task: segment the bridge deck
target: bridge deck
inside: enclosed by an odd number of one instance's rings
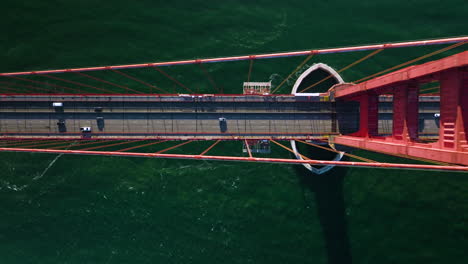
[[[99,96],[53,95],[49,96],[27,95],[0,96],[0,136],[4,138],[82,138],[80,127],[92,127],[92,138],[173,139],[198,139],[202,140],[219,139],[241,139],[245,138],[306,139],[321,137],[338,133],[342,126],[358,126],[358,113],[348,113],[346,120],[336,118],[336,111],[325,95],[317,96],[293,96],[289,95],[271,96],[246,96],[240,95],[222,96],[200,95],[132,96]],[[420,132],[437,134],[437,129],[433,114],[437,112],[438,106],[437,100],[426,98],[422,103],[421,116],[424,127]],[[379,118],[381,133],[391,133],[391,102],[382,97]],[[227,120],[225,130],[220,126],[219,117],[223,117]],[[58,121],[64,121],[66,132],[59,131]],[[63,108],[52,108],[52,102],[63,102]],[[102,117],[102,122],[99,126],[97,117]],[[101,108],[101,112],[96,112],[96,108]]]

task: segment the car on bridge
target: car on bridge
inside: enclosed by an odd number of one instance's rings
[[[226,118],[222,117],[220,117],[219,120],[220,131],[224,133],[225,132],[227,131],[227,122]]]

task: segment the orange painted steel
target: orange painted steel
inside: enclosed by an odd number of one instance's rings
[[[95,77],[90,75],[79,72],[76,72],[76,74],[98,81],[111,85],[116,87],[125,89],[131,91],[132,91],[139,94],[143,94],[142,92],[129,88],[128,87],[117,84],[116,84],[112,82]]]
[[[272,94],[274,93],[281,88],[284,83],[294,74],[304,66],[309,60],[313,58],[314,54],[311,54],[305,59],[287,76],[272,92]]]
[[[49,89],[45,89],[43,88],[30,85],[21,84],[8,82],[0,82],[0,84],[4,84],[14,86],[23,87],[28,89],[37,90],[45,91],[50,92],[54,92],[54,91]],[[26,91],[22,91],[22,93],[29,92],[27,89]],[[16,89],[21,89],[19,88],[18,88]]]
[[[220,142],[220,140],[216,140],[213,144],[200,154],[200,156],[204,155],[208,152],[215,146]]]
[[[312,160],[300,154],[272,139],[273,143],[304,158],[305,160],[290,159],[258,158],[253,157],[246,138],[232,137],[236,140],[244,140],[250,157],[212,156],[204,155],[218,143],[220,139],[199,155],[173,154],[162,154],[162,153],[192,142],[195,138],[154,153],[130,153],[126,151],[163,142],[152,142],[115,151],[92,151],[97,149],[149,140],[143,139],[98,146],[77,150],[55,150],[64,146],[41,149],[33,148],[61,144],[65,142],[57,141],[53,143],[41,142],[41,144],[34,143],[10,144],[14,147],[0,148],[1,151],[78,154],[141,157],[196,159],[281,163],[296,164],[328,165],[365,167],[442,170],[468,172],[468,111],[468,51],[466,51],[443,59],[405,68],[358,84],[348,84],[334,90],[332,98],[340,100],[352,100],[360,102],[360,124],[359,131],[353,134],[336,136],[332,139],[334,143],[395,155],[406,156],[421,160],[426,159],[442,162],[466,165],[464,166],[453,166],[381,163],[366,159],[368,163],[354,162]],[[374,52],[340,70],[342,71],[362,61],[384,49],[408,46],[455,43],[456,44],[401,64],[359,80],[365,80],[407,65],[461,45],[468,41],[468,36],[450,39],[362,46],[356,47],[268,54],[207,59],[202,59],[171,62],[99,67],[33,72],[8,73],[0,75],[17,79],[72,90],[77,89],[16,77],[20,75],[42,75],[53,79],[75,83],[67,80],[47,75],[52,73],[71,72],[118,87],[140,93],[141,92],[82,73],[84,71],[111,70],[136,81],[138,79],[117,71],[126,68],[152,67],[188,91],[192,91],[158,67],[165,66],[197,63],[202,67],[202,63],[250,59],[249,78],[254,59],[309,55],[329,53],[363,50],[375,50]],[[440,81],[440,126],[438,142],[423,143],[419,140],[418,121],[419,85],[434,80]],[[393,93],[393,120],[392,134],[388,136],[378,136],[378,95]],[[95,144],[99,142],[87,142],[76,146]],[[285,136],[282,132],[278,137]]]
[[[331,165],[349,167],[379,168],[396,169],[434,170],[442,171],[463,172],[468,173],[468,166],[443,166],[435,165],[413,164],[383,163],[372,163],[364,162],[342,161],[314,160],[283,159],[285,158],[258,158],[226,156],[220,156],[176,154],[146,153],[119,152],[113,151],[94,151],[72,150],[33,149],[15,148],[0,148],[0,151],[19,152],[51,153],[58,154],[62,153],[67,154],[94,155],[117,156],[135,157],[158,158],[188,159],[195,160],[208,160],[227,161],[250,162],[272,163],[285,164],[299,164],[322,165],[322,166]]]
[[[274,140],[269,140],[271,141],[282,148],[294,154],[298,154],[300,156],[305,160],[313,160],[303,155],[298,152],[297,153],[293,150],[290,148],[289,148],[282,144]]]
[[[56,139],[48,140],[44,140],[40,139],[42,140],[33,140],[26,142],[19,142],[10,144],[11,147],[11,145],[20,146],[27,146],[32,144],[36,145],[37,144],[45,144],[55,142],[64,142],[67,140],[59,140],[59,141]]]
[[[335,149],[324,147],[319,145],[304,141],[300,140],[296,140],[297,142],[301,142],[301,143],[305,144],[318,148],[326,150],[337,153],[340,153],[340,151],[335,150]],[[363,161],[368,162],[372,162],[376,163],[377,161],[372,160],[348,153],[344,152],[341,152],[342,153],[346,156],[357,159]]]
[[[420,92],[422,92],[435,89],[439,89],[441,87],[439,86],[433,86],[435,87],[424,88],[426,89],[421,89]]]
[[[12,140],[6,139],[2,139],[1,141],[0,139],[0,144],[5,145],[16,145],[22,143],[29,143],[29,144],[33,142],[39,142],[42,140],[32,139],[26,139],[28,140],[22,139],[16,139]],[[44,141],[43,139],[42,141]]]
[[[252,155],[249,144],[248,144],[247,140],[244,140],[244,143],[247,149],[249,157],[252,158]]]
[[[419,57],[401,64],[394,66],[385,70],[379,72],[360,79],[353,82],[354,83],[359,83],[366,80],[376,77],[379,75],[383,74],[388,72],[405,66],[421,60],[438,54],[465,44],[464,42],[459,42],[461,43],[456,43],[450,46],[425,55]]]
[[[219,93],[221,93],[221,91],[216,84],[216,83],[209,73],[203,65],[203,64],[200,63],[199,66],[211,84],[215,90]]]
[[[22,149],[23,148],[26,148],[41,147],[54,145],[63,144],[68,141],[65,140],[61,140],[56,142],[43,143],[30,145],[32,143],[26,144],[21,144]],[[18,147],[18,145],[17,145],[13,147]]]
[[[116,143],[106,145],[102,145],[88,148],[82,149],[80,150],[83,151],[92,150],[102,148],[106,148],[108,147],[120,145],[134,143],[142,140],[137,140],[135,141],[128,141]]]
[[[161,143],[169,141],[167,140],[161,140],[163,141],[151,142],[146,144],[130,147],[124,149],[118,150],[116,151],[121,152],[122,152],[135,149],[138,148],[140,148],[152,145],[160,144]]]
[[[76,92],[81,92],[81,90],[67,87],[59,85],[37,81],[24,78],[15,76],[7,76],[14,79],[15,79],[24,81],[33,83],[38,84],[49,86],[51,86],[59,88]],[[45,90],[47,89],[42,89]],[[49,90],[52,91],[54,90]]]
[[[340,73],[350,68],[375,55],[384,50],[382,49],[378,49],[380,50],[375,50],[375,51],[357,60],[341,69],[336,72],[339,73]],[[331,74],[321,80],[307,87],[300,91],[300,93],[304,92],[309,89],[314,87],[319,84],[329,79],[334,76]]]
[[[339,98],[349,96],[354,96],[360,93],[372,91],[378,88],[380,89],[384,87],[393,86],[400,82],[407,82],[413,80],[417,81],[418,78],[428,77],[433,79],[437,79],[435,74],[446,70],[468,66],[468,50],[442,59],[425,63],[420,65],[412,66],[363,82],[355,85],[351,84],[343,87],[343,88],[335,90],[334,97]],[[433,78],[429,76],[434,75]]]
[[[356,85],[349,85],[335,91],[335,98],[346,100],[355,100],[360,101],[360,111],[361,119],[359,132],[351,134],[333,137],[334,143],[379,152],[401,155],[447,163],[468,165],[468,75],[466,71],[468,64],[468,50],[442,59],[415,66],[408,67]],[[440,84],[440,125],[438,141],[431,143],[424,143],[419,141],[418,124],[419,84],[428,82],[428,80],[438,80]],[[377,137],[376,124],[377,105],[374,100],[379,94],[393,92],[393,127],[391,136]]]
[[[250,82],[251,74],[253,66],[254,60],[252,59],[250,59],[249,68],[247,80],[247,82]]]
[[[157,152],[154,154],[160,154],[176,148],[187,144],[192,142],[194,140],[190,140],[188,141],[187,141],[177,145],[164,149]]]
[[[16,89],[8,87],[0,87],[0,90],[6,90],[15,91],[11,93],[24,93],[24,91],[23,91]]]
[[[70,72],[97,71],[115,69],[144,68],[181,65],[222,62],[247,60],[258,59],[266,59],[297,56],[304,56],[314,54],[322,54],[339,53],[359,51],[370,50],[387,49],[433,45],[439,45],[455,43],[468,42],[468,36],[463,36],[461,37],[455,37],[439,39],[423,40],[410,41],[394,43],[388,43],[368,45],[363,45],[348,47],[331,48],[308,50],[284,52],[261,54],[211,58],[173,61],[135,64],[109,66],[87,67],[81,68],[65,69],[36,71],[15,72],[7,73],[0,73],[0,76],[14,76],[36,74],[63,73]]]
[[[150,88],[153,89],[155,89],[163,92],[169,94],[167,91],[150,84],[130,75],[117,70],[111,70],[114,72],[125,77],[140,83],[145,85]],[[151,94],[152,92],[152,90],[151,89]]]
[[[90,85],[79,82],[69,80],[45,74],[41,76],[43,76],[52,79],[64,82],[70,83],[76,85],[85,87],[95,89],[101,91],[103,91],[109,93],[115,93],[111,91],[106,89],[100,88]]]
[[[165,76],[169,79],[173,81],[173,82],[177,84],[188,91],[189,93],[193,93],[193,91],[184,85],[174,78],[158,67],[152,67],[156,70]]]
[[[75,147],[95,144],[100,143],[108,142],[108,140],[97,140],[99,141],[88,142],[90,141],[85,141],[85,143],[76,144],[72,146],[71,147]],[[50,148],[48,149],[58,149],[66,147],[70,147],[71,146],[67,145],[63,145],[65,146],[58,146]],[[70,140],[73,141],[75,140]]]

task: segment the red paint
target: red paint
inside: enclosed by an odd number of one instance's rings
[[[130,68],[139,68],[156,67],[178,65],[220,62],[259,59],[263,59],[296,56],[301,56],[313,54],[320,54],[346,52],[385,49],[419,46],[432,45],[447,44],[461,42],[468,42],[468,36],[464,37],[459,37],[440,39],[416,41],[393,43],[370,45],[366,45],[350,47],[324,49],[289,52],[273,53],[257,55],[249,55],[225,57],[175,61],[138,64],[121,65],[113,66],[87,67],[83,68],[66,69],[39,71],[30,71],[6,73],[0,73],[0,76],[14,76],[36,74],[63,73],[68,72],[76,72],[91,71],[108,70],[112,69],[116,70]]]
[[[309,160],[288,159],[276,158],[266,158],[223,156],[194,155],[178,154],[142,153],[137,153],[102,151],[63,150],[41,149],[8,148],[0,148],[0,151],[23,152],[50,153],[76,154],[89,155],[123,156],[132,157],[163,158],[190,159],[199,160],[237,161],[271,163],[298,164],[325,165],[330,165],[350,167],[384,168],[403,169],[434,170],[461,172],[468,172],[468,167],[460,166],[421,165],[417,164],[378,163],[359,162],[341,161]]]
[[[411,66],[356,85],[344,86],[335,92],[335,97],[346,100],[357,100],[361,102],[361,118],[364,117],[361,127],[360,133],[334,137],[334,143],[380,152],[398,155],[402,155],[447,163],[468,165],[468,76],[467,72],[468,62],[468,51],[445,58],[415,66]],[[419,140],[418,127],[418,120],[419,84],[433,80],[440,81],[440,126],[438,142],[432,143],[424,143]],[[394,95],[393,100],[394,107],[393,112],[393,131],[392,136],[372,137],[372,133],[366,133],[366,127],[368,131],[372,130],[368,120],[372,118],[369,110],[365,112],[368,107],[366,104],[368,97],[389,92],[389,87],[393,88]]]

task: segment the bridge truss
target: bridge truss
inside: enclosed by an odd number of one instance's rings
[[[323,49],[263,54],[125,65],[4,73],[0,73],[0,96],[2,104],[23,104],[27,112],[15,113],[17,126],[24,121],[24,128],[15,130],[0,121],[0,151],[11,152],[61,153],[68,154],[117,156],[276,163],[347,166],[379,168],[468,171],[468,51],[460,50],[468,40],[468,36],[453,38]],[[289,124],[285,123],[284,130],[275,131],[270,128],[259,133],[254,130],[236,131],[157,131],[149,130],[144,133],[126,131],[124,122],[122,132],[116,133],[101,131],[84,132],[37,131],[22,117],[39,110],[27,107],[34,102],[46,102],[50,111],[57,112],[64,111],[50,106],[53,102],[65,99],[89,103],[93,100],[108,101],[116,100],[120,103],[147,100],[148,104],[164,102],[168,105],[183,102],[192,104],[229,102],[236,105],[260,102],[274,107],[278,105],[299,100],[312,105],[326,102],[333,106],[353,102],[359,103],[358,120],[358,132],[343,133],[335,129],[324,131],[288,131]],[[308,94],[315,87],[327,85],[329,80],[334,78],[331,74],[302,88],[298,94],[277,94],[287,88],[289,82],[314,56],[329,54],[372,51],[337,71],[342,72],[386,50],[437,45],[450,45],[352,82],[334,86],[327,92]],[[225,94],[225,88],[206,66],[215,63],[248,61],[246,80],[251,81],[255,66],[261,59],[307,56],[289,75],[272,88],[271,94],[244,95],[240,94]],[[349,154],[351,161],[316,160],[297,153],[284,143],[293,140],[304,145],[340,152],[334,145],[341,145],[418,160],[424,164],[398,163],[384,163]],[[440,126],[438,133],[426,136],[420,133],[419,106],[423,96],[440,98]],[[268,140],[285,153],[300,155],[303,159],[291,158],[290,154],[285,158],[260,154],[254,156],[247,141]],[[196,65],[212,87],[211,92],[197,83],[193,85],[183,84],[181,72],[174,69],[185,65]],[[392,99],[391,129],[383,133],[379,127],[379,104],[385,96]],[[244,156],[213,155],[223,149],[223,144],[234,141],[244,142],[248,149]],[[450,50],[456,54],[417,65],[416,63],[446,54]],[[156,74],[167,81],[163,86],[152,81]],[[169,107],[159,110],[157,114],[174,113]],[[3,118],[10,112],[6,107],[0,110]],[[206,108],[192,107],[198,116],[201,110]],[[192,144],[204,145],[197,148],[190,148]],[[211,124],[199,122],[207,128]],[[181,149],[183,153],[173,153]],[[14,111],[22,108],[15,106]],[[194,124],[199,127],[198,119]],[[239,91],[243,88],[239,82]]]

